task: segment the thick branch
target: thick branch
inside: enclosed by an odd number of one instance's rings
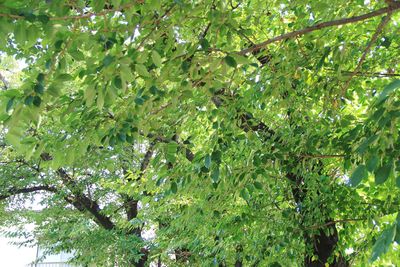
[[[71,177],[67,173],[63,168],[58,168],[57,173],[60,177],[64,185],[70,189],[75,196],[76,197],[72,198],[70,203],[74,205],[78,210],[82,209],[78,207],[83,207],[97,220],[95,220],[99,225],[108,230],[114,229],[115,225],[108,216],[102,214],[102,211],[100,207],[97,202],[91,199],[82,193],[81,190],[78,190],[75,183]]]
[[[274,37],[265,41],[254,45],[250,47],[237,52],[239,54],[243,55],[265,47],[270,44],[276,42],[280,41],[285,40],[299,36],[328,27],[336,26],[354,23],[362,21],[378,16],[392,12],[400,10],[400,2],[396,2],[387,7],[382,8],[369,13],[357,16],[330,21],[317,24],[313,26],[307,27],[302,29],[287,33]]]
[[[25,188],[12,188],[8,190],[5,194],[0,195],[0,200],[3,200],[15,195],[19,194],[30,193],[40,191],[56,192],[57,191],[56,188],[46,185],[39,185],[41,186],[36,186]]]
[[[131,220],[137,217],[138,211],[138,201],[134,199],[130,196],[125,196],[125,201],[124,206],[126,207],[127,219]],[[139,175],[136,180],[140,180],[143,176],[149,164],[154,151],[154,147],[155,143],[153,141],[149,146],[142,160],[140,167],[140,171]],[[135,234],[139,236],[140,234],[140,229],[134,229]],[[127,180],[131,182],[132,179]]]

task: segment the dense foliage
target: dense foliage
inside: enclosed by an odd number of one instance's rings
[[[400,193],[400,109],[399,22],[400,1],[295,0],[202,1],[78,0],[0,0],[0,28],[1,74],[0,111],[1,130],[0,221],[3,226],[15,226],[9,235],[28,237],[27,243],[38,242],[50,252],[75,251],[76,261],[104,266],[146,266],[152,263],[169,266],[347,266],[400,264]],[[20,227],[29,223],[36,225],[32,232],[26,233]],[[10,76],[9,70],[23,68]]]

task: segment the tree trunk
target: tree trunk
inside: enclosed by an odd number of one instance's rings
[[[305,239],[306,245],[312,245],[313,250],[312,251],[312,255],[305,254],[304,265],[307,267],[325,267],[327,262],[329,258],[332,254],[338,242],[338,233],[334,224],[333,224],[328,227],[330,232],[334,232],[329,236],[327,236],[323,229],[320,229],[318,234],[313,236],[308,236],[310,235],[305,234]],[[346,267],[350,265],[341,254],[338,258],[335,258],[331,264],[328,265],[331,267]],[[317,255],[317,259],[313,260],[313,255]]]
[[[311,235],[306,232],[304,234],[304,240],[306,247],[312,247],[312,252],[311,254],[306,251],[304,257],[304,266],[309,267],[324,267],[328,265],[328,260],[332,255],[337,245],[338,241],[338,233],[335,224],[330,224],[329,226],[325,226],[329,231],[332,235],[327,235],[322,227],[318,230],[318,234],[314,235]],[[304,180],[302,176],[290,172],[285,175],[292,183],[292,192],[294,199],[298,206],[302,203],[307,193],[302,187]],[[339,257],[335,258],[332,263],[327,266],[333,267],[346,267],[350,265],[341,254]],[[327,223],[331,222],[332,220],[328,218]],[[317,256],[315,260],[313,260],[313,256]]]

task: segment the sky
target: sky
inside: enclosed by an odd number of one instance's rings
[[[19,248],[16,246],[7,243],[13,240],[0,236],[0,267],[25,267],[31,262],[35,259],[36,252],[36,248],[29,248],[23,247]]]

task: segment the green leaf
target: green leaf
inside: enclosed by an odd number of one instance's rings
[[[367,170],[365,166],[366,165],[359,165],[354,171],[351,176],[350,180],[351,186],[357,186],[362,180],[367,178],[368,174]]]
[[[166,153],[166,159],[170,162],[174,163],[176,159],[176,155],[178,146],[178,144],[174,142],[171,142],[167,144]]]
[[[70,74],[64,73],[59,75],[56,78],[57,81],[64,82],[73,80],[73,78]]]
[[[61,94],[61,90],[59,84],[55,83],[52,84],[48,87],[47,92],[51,95],[55,97],[57,97]]]
[[[144,99],[140,97],[136,97],[138,98],[135,98],[134,102],[138,105],[143,105],[144,103]]]
[[[172,182],[171,185],[170,189],[172,193],[176,194],[177,192],[177,183],[176,182]]]
[[[212,171],[211,176],[213,183],[218,183],[219,179],[220,171],[218,167],[216,168]]]
[[[374,155],[367,161],[366,165],[367,169],[369,172],[373,172],[376,168],[378,166],[379,160],[379,158],[376,154]]]
[[[320,70],[324,63],[326,58],[329,54],[331,50],[331,48],[329,47],[325,47],[324,49],[324,53],[320,60],[316,66],[316,69],[317,71]]]
[[[221,162],[221,158],[222,154],[220,150],[216,150],[212,152],[211,156],[211,160],[219,164]]]
[[[126,65],[122,65],[120,68],[120,71],[121,79],[126,82],[132,82],[134,79],[134,75],[132,74],[132,70],[127,66]]]
[[[136,72],[141,76],[144,77],[149,77],[151,76],[146,67],[142,64],[136,64],[135,67]]]
[[[108,66],[115,61],[115,57],[110,55],[107,55],[103,60],[103,66],[106,67]]]
[[[84,94],[85,101],[87,106],[89,107],[93,105],[95,98],[96,94],[96,90],[95,90],[94,86],[88,86],[85,91]]]
[[[201,38],[199,42],[202,49],[203,50],[208,50],[208,49],[210,46],[208,41],[206,40],[208,39],[203,38],[202,40]]]
[[[119,132],[121,133],[118,133],[117,137],[119,141],[124,142],[128,139],[125,137],[127,137],[125,133],[123,132]]]
[[[26,103],[24,104],[28,106],[32,105],[34,97],[31,95],[30,95],[26,97],[24,103]]]
[[[250,199],[250,195],[247,189],[245,188],[244,188],[240,191],[240,195],[244,200],[249,201]]]
[[[104,95],[102,90],[99,90],[97,97],[97,107],[100,109],[102,109],[104,105]]]
[[[395,223],[396,227],[396,234],[394,240],[395,241],[399,244],[400,244],[400,212],[398,212],[397,215]]]
[[[26,40],[27,36],[26,30],[26,26],[25,23],[21,22],[17,24],[14,29],[14,35],[15,41],[19,44],[24,44]]]
[[[207,169],[210,169],[211,163],[211,157],[210,155],[206,155],[204,165]]]
[[[37,20],[41,22],[42,24],[46,25],[49,21],[50,20],[49,16],[45,15],[46,14],[42,14],[37,16]]]
[[[184,60],[181,64],[181,68],[183,72],[187,73],[189,70],[191,64],[190,61],[185,60],[185,62]]]
[[[376,260],[381,256],[387,252],[394,239],[396,232],[396,228],[394,224],[383,231],[381,235],[379,236],[372,249],[372,254],[370,260],[372,263]]]
[[[122,89],[122,81],[120,77],[119,76],[115,76],[113,80],[113,83],[116,88],[121,89]]]
[[[43,94],[44,90],[44,86],[40,83],[36,84],[34,87],[34,91],[38,94]]]
[[[12,107],[14,102],[14,98],[12,98],[8,100],[6,107],[6,112],[10,111]]]
[[[106,0],[98,0],[94,1],[91,1],[91,3],[95,12],[99,12],[104,9],[105,1]]]
[[[398,177],[397,175],[396,182],[396,186],[400,188],[400,174]],[[400,233],[399,232],[399,234],[400,234]]]
[[[399,87],[400,87],[400,80],[394,80],[394,81],[387,85],[381,93],[377,99],[377,104],[381,103],[382,102],[387,99],[388,95],[392,92]]]
[[[257,181],[256,181],[253,183],[255,188],[260,190],[264,188],[263,187],[261,183]]]
[[[42,101],[40,97],[39,96],[35,96],[33,99],[32,103],[34,103],[32,104],[38,107],[40,106]]]
[[[162,59],[158,52],[155,50],[153,50],[152,53],[152,55],[151,55],[153,63],[158,67],[161,67],[162,65]]]
[[[227,65],[231,67],[235,68],[237,67],[237,63],[236,61],[233,57],[228,55],[228,57],[227,55],[224,59]]]
[[[37,77],[37,79],[38,83],[43,84],[45,77],[46,76],[42,73],[39,73]]]
[[[388,164],[386,164],[377,169],[375,173],[375,183],[378,185],[384,183],[388,178],[391,172],[392,168],[392,164],[390,163]]]

